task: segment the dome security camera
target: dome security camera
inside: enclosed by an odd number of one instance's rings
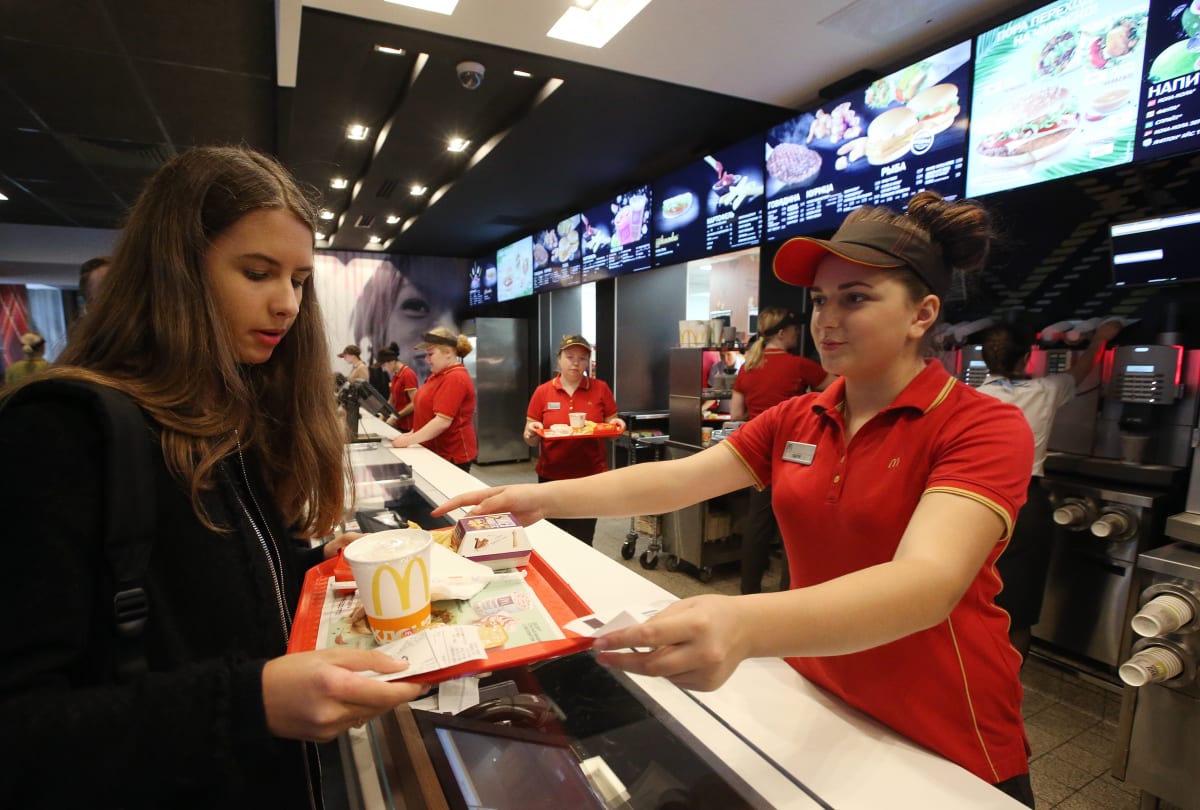
[[[458,78],[461,85],[466,89],[473,90],[478,88],[482,84],[485,72],[485,66],[479,62],[471,61],[464,61],[457,64],[456,69]]]

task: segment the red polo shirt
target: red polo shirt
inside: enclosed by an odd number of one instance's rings
[[[402,363],[401,369],[392,376],[390,383],[390,394],[389,403],[398,411],[406,407],[411,401],[407,391],[418,389],[418,380],[415,372],[410,366]],[[399,419],[397,426],[399,430],[412,431],[413,413]]]
[[[751,370],[743,366],[735,381],[734,390],[743,395],[748,418],[752,419],[770,407],[788,398],[804,392],[807,387],[815,388],[821,384],[828,375],[820,365],[808,359],[792,354],[781,348],[769,348],[764,351],[764,363]]]
[[[809,586],[891,560],[921,496],[927,492],[950,492],[982,503],[1002,518],[1006,531],[948,618],[934,627],[872,649],[849,655],[788,659],[802,675],[912,739],[993,784],[1029,771],[1021,711],[1020,656],[1008,641],[1008,615],[993,603],[1001,583],[994,566],[1025,496],[1032,462],[1032,434],[1020,411],[951,378],[937,361],[927,361],[926,367],[889,406],[861,428],[847,447],[844,437],[844,380],[836,380],[826,391],[789,399],[740,428],[725,444],[746,464],[761,484],[771,484],[773,506],[785,542],[793,588]],[[809,465],[781,460],[788,441],[813,446]]]
[[[563,389],[560,374],[538,386],[532,396],[527,411],[527,419],[540,422],[547,427],[556,424],[569,424],[569,412],[585,412],[589,421],[601,423],[617,415],[617,407],[611,389],[605,382],[585,376],[572,396]],[[607,451],[604,439],[547,439],[542,442],[536,472],[541,477],[554,480],[582,477],[607,470]]]
[[[441,434],[432,440],[422,443],[425,447],[453,463],[459,464],[474,460],[478,456],[477,440],[472,419],[476,409],[476,391],[467,369],[459,362],[446,369],[430,375],[415,397],[413,420],[414,428],[418,430],[438,415],[451,419],[451,425]]]

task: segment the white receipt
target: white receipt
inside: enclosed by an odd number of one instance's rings
[[[564,629],[586,637],[597,637],[643,623],[669,604],[674,600],[664,600],[627,609],[610,616],[603,616],[596,614],[579,618],[563,625]]]
[[[485,660],[487,656],[477,625],[446,625],[428,629],[378,647],[378,651],[382,652],[395,659],[408,661],[410,667],[398,673],[380,673],[370,670],[359,673],[378,680],[396,680],[454,666],[472,660]]]

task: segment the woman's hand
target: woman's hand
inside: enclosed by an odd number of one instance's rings
[[[545,492],[547,486],[543,484],[522,484],[471,491],[447,500],[431,512],[432,516],[436,517],[460,507],[475,505],[469,514],[483,514],[512,513],[520,525],[527,526],[549,515],[547,511],[549,501]]]
[[[376,650],[327,649],[286,655],[267,661],[262,676],[263,701],[268,731],[277,737],[324,742],[404,702],[411,701],[429,690],[422,684],[377,681],[357,673],[368,669],[383,673],[401,672],[408,666],[407,662],[398,661]]]
[[[527,421],[524,430],[523,439],[528,446],[537,446],[541,441],[541,436],[535,431],[540,430],[544,430],[544,426],[542,422],[534,420],[535,421]]]
[[[346,546],[354,540],[365,535],[361,532],[347,532],[349,533],[339,534],[323,546],[324,559],[328,560],[334,556]]]
[[[412,432],[407,433],[401,433],[390,440],[392,446],[396,448],[406,448],[412,445]]]
[[[614,417],[606,421],[607,423],[618,427],[623,434],[627,428],[626,424],[622,418],[618,417]]]
[[[673,603],[644,624],[607,634],[596,639],[593,649],[601,652],[597,659],[602,665],[640,674],[665,677],[682,688],[708,692],[722,685],[745,658],[749,656],[753,617],[747,609],[747,597],[705,595]],[[646,652],[603,652],[627,648],[653,648]]]

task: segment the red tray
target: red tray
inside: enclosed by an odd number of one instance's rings
[[[534,432],[545,440],[549,441],[579,439],[608,439],[615,438],[622,435],[622,431],[614,427],[602,427],[599,423],[593,428],[593,432],[589,434],[577,434],[573,433],[564,435],[556,435],[548,432],[543,428],[534,428]]]
[[[568,638],[519,646],[511,649],[495,649],[490,651],[487,659],[469,661],[459,665],[414,676],[409,680],[432,684],[462,676],[513,667],[543,659],[565,655],[590,648],[593,639],[564,631]],[[316,650],[321,617],[328,588],[328,582],[342,558],[340,554],[310,569],[306,574],[287,649],[288,653]],[[560,627],[578,618],[590,615],[593,611],[537,553],[533,551],[528,565],[518,569],[526,571],[526,582],[533,590],[549,614]]]

